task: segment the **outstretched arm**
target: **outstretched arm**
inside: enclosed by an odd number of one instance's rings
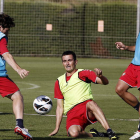
[[[97,79],[96,80],[98,84],[108,85],[107,84],[109,83],[108,79],[104,76],[102,74],[102,70],[101,70],[97,68],[95,68],[94,71],[97,76]]]
[[[57,103],[56,116],[56,126],[53,132],[50,133],[49,136],[53,136],[57,134],[59,130],[62,119],[63,115],[63,99],[57,99]]]
[[[115,45],[116,43],[116,48],[122,50],[135,51],[135,46],[127,46],[125,45],[121,42],[116,42]]]
[[[26,70],[21,68],[16,62],[13,57],[8,51],[7,53],[5,53],[2,55],[5,61],[20,75],[21,79],[22,78],[26,77],[28,75],[29,71]]]

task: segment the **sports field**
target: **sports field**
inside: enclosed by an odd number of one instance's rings
[[[9,76],[19,87],[24,97],[25,110],[24,111],[25,114],[24,119],[24,124],[29,130],[29,131],[34,138],[34,140],[62,140],[67,139],[71,140],[74,138],[68,138],[66,132],[65,125],[66,117],[64,116],[59,132],[56,136],[48,137],[49,133],[53,131],[55,127],[55,117],[56,101],[53,97],[53,92],[55,80],[59,76],[65,72],[62,66],[60,58],[48,57],[15,57],[16,60],[21,67],[26,69],[30,71],[29,76],[22,80],[18,75],[11,67],[7,65],[7,68]],[[138,121],[138,113],[131,107],[124,102],[115,92],[115,87],[119,77],[131,61],[131,59],[127,60],[123,59],[105,59],[83,58],[78,58],[78,63],[77,68],[89,69],[93,70],[95,67],[102,69],[103,73],[109,80],[109,85],[98,85],[92,84],[92,89],[95,100],[102,109],[103,110],[111,128],[113,129],[120,138],[120,140],[125,140],[129,139],[137,129]],[[14,116],[12,112],[12,103],[9,99],[0,97],[0,140],[22,140],[21,137],[14,134],[15,120]],[[42,116],[37,114],[33,109],[32,104],[34,99],[40,95],[47,95],[52,99],[53,103],[53,108],[51,112],[47,115]],[[88,126],[85,131],[89,131],[93,127],[100,131],[105,131],[99,123]],[[79,140],[86,140],[90,139],[101,140],[106,140],[109,138],[79,138]],[[137,97],[139,97],[139,93],[137,89],[130,89]]]

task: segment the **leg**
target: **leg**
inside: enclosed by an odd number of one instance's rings
[[[128,138],[131,140],[140,139],[140,107],[139,109],[139,120],[138,131],[136,132],[135,133],[132,137]],[[140,92],[140,89],[139,90]]]
[[[109,130],[109,126],[102,111],[101,110],[94,101],[88,100],[76,106],[71,110],[70,111],[67,115],[67,123],[66,127],[69,135],[72,137],[106,137],[108,133],[109,138],[111,138],[113,140],[117,140],[117,137],[116,137],[114,132],[110,129]],[[94,129],[95,130],[90,131],[90,133],[85,132],[84,130],[86,126],[90,124],[89,119],[92,121],[95,121],[95,115],[98,119],[98,120],[104,127],[107,131],[107,134],[98,132],[98,131]],[[88,117],[87,119],[87,115],[88,113]]]
[[[110,128],[108,123],[105,117],[103,112],[99,107],[95,101],[91,101],[87,103],[87,107],[88,115],[89,119],[92,119],[95,115],[95,117],[101,124],[105,129],[106,130],[108,130]]]
[[[83,129],[79,126],[81,125],[73,125],[69,128],[68,132],[70,136],[75,138],[78,137],[93,137],[93,135],[82,130]]]
[[[138,100],[134,95],[127,91],[129,89],[129,85],[124,82],[120,80],[119,80],[116,87],[116,92],[123,100],[134,108],[138,111],[139,111],[139,116],[140,116],[140,112],[139,101]],[[135,132],[135,134],[131,137],[128,139],[132,140],[140,138],[140,134],[139,129],[140,131],[140,124],[137,132]],[[140,119],[140,117],[138,118]]]
[[[23,97],[20,92],[21,91],[19,91],[15,92],[15,93],[8,96],[6,97],[12,100],[13,102],[13,111],[15,115],[15,118],[18,119],[23,119],[24,106],[23,101]]]
[[[89,119],[87,117],[87,103],[90,101],[86,101],[84,102],[83,102],[77,105],[72,109],[68,112],[67,117],[66,124],[66,128],[69,136],[74,137],[93,137],[93,134],[85,132],[84,129],[85,131],[86,126],[90,124]],[[92,119],[95,120],[95,119],[96,118]]]
[[[112,130],[109,125],[105,117],[103,112],[98,106],[95,101],[91,101],[87,103],[87,106],[88,116],[91,121],[94,116],[101,124],[105,129],[107,131],[107,135],[104,133],[100,133],[100,135],[98,136],[105,137],[108,135],[108,137],[112,140],[118,140],[118,138]]]
[[[24,139],[25,140],[32,140],[32,136],[31,136],[26,128],[24,128],[23,123],[23,114],[24,110],[23,97],[20,92],[21,91],[18,91],[13,94],[7,96],[7,98],[11,99],[13,102],[13,112],[14,112],[17,123],[17,126],[16,126],[14,131],[19,135],[21,135]]]
[[[124,82],[120,80],[119,80],[116,87],[116,93],[127,103],[133,107],[134,107],[140,102],[138,100],[134,95],[127,91],[129,89],[129,85]]]

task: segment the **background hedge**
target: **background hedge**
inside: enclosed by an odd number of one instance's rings
[[[12,54],[19,55],[60,55],[63,51],[68,50],[73,50],[79,55],[90,57],[113,57],[117,58],[122,57],[133,57],[133,53],[129,52],[121,52],[115,49],[115,41],[121,41],[128,45],[135,45],[136,37],[137,4],[131,4],[118,1],[119,2],[107,2],[101,3],[87,2],[76,4],[67,3],[44,2],[45,3],[37,2],[9,2],[5,0],[4,8],[4,12],[10,15],[15,19],[16,27],[12,29],[9,35],[9,49]],[[98,32],[97,28],[98,20],[104,20],[104,32]],[[53,24],[53,31],[46,31],[46,24]],[[97,45],[99,53],[96,53],[94,49],[91,46],[91,44]],[[102,44],[98,47],[98,38]],[[103,53],[104,50],[107,53]]]

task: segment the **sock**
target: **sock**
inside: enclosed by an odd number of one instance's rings
[[[140,133],[140,117],[139,120],[138,130]]]
[[[133,108],[137,110],[139,113],[139,101],[138,104],[134,107]]]
[[[20,128],[24,128],[23,123],[23,119],[16,119],[16,126],[19,126]]]
[[[113,132],[112,131],[112,129],[110,127],[108,130],[107,128],[107,133]]]

